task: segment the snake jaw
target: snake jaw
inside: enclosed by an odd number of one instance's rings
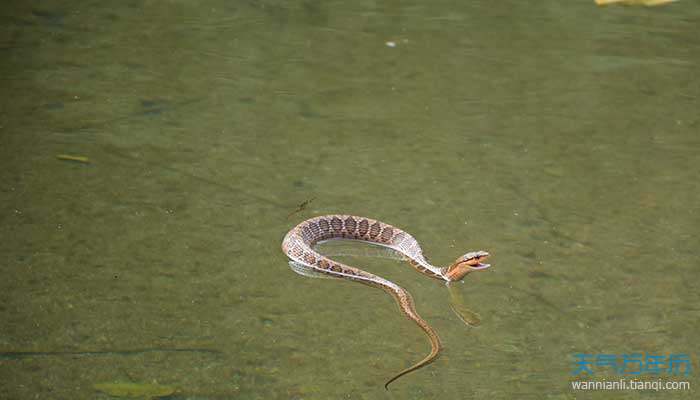
[[[444,275],[445,279],[449,281],[458,281],[464,278],[469,273],[473,271],[485,269],[490,267],[490,264],[481,263],[491,255],[487,252],[483,251],[476,251],[474,252],[470,252],[458,258],[451,266],[446,268]]]
[[[462,263],[465,263],[470,266],[472,270],[479,270],[488,268],[491,265],[480,262],[487,259],[491,255],[485,251],[476,251],[465,254],[462,258]]]

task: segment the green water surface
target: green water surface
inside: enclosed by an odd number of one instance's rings
[[[178,388],[168,399],[694,399],[699,391],[573,391],[574,354],[687,354],[693,362],[691,374],[625,375],[597,365],[591,380],[630,378],[697,383],[700,333],[700,68],[700,4],[687,0],[660,7],[597,7],[593,1],[220,1],[78,1],[12,2],[0,6],[0,83],[0,399],[108,399],[116,396],[95,388],[128,386],[128,393],[142,393],[150,387]],[[335,212],[378,218],[413,233],[435,265],[443,265],[469,250],[489,250],[493,268],[469,275],[458,288],[463,301],[483,320],[477,328],[465,326],[450,310],[448,289],[397,260],[359,253],[337,258],[395,281],[412,293],[419,313],[437,329],[446,347],[438,362],[397,380],[386,393],[384,381],[425,356],[430,348],[420,329],[402,316],[386,292],[353,283],[305,278],[291,272],[279,245],[286,231],[305,218]],[[88,157],[87,162],[58,159],[58,155]]]

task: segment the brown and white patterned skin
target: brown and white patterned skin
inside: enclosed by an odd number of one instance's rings
[[[340,263],[322,255],[314,250],[314,245],[319,242],[332,239],[351,239],[369,242],[389,247],[403,254],[414,268],[427,276],[446,281],[460,280],[471,269],[481,269],[489,266],[478,262],[488,257],[488,253],[482,251],[469,253],[459,259],[451,266],[440,268],[431,265],[425,258],[418,242],[408,233],[394,226],[369,218],[346,215],[330,215],[311,218],[302,222],[287,233],[282,244],[283,251],[291,260],[307,267],[316,272],[338,278],[346,279],[383,289],[394,297],[405,316],[413,321],[425,332],[431,343],[431,351],[423,360],[397,374],[385,384],[385,388],[396,379],[408,373],[418,369],[434,361],[438,356],[442,347],[436,331],[424,320],[417,313],[411,296],[406,290],[392,282],[363,270]],[[454,273],[458,264],[462,272]]]

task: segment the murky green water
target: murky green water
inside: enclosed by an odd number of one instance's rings
[[[0,102],[0,245],[2,280],[0,287],[0,398],[112,398],[94,386],[113,382],[161,384],[179,389],[169,399],[576,399],[697,398],[697,387],[682,391],[573,391],[574,354],[688,354],[694,363],[691,375],[645,375],[650,380],[697,382],[700,332],[700,218],[698,172],[700,168],[700,5],[684,0],[665,7],[596,7],[593,1],[422,2],[214,1],[199,2],[49,2],[1,7],[0,49],[3,98]],[[397,261],[371,255],[342,258],[408,288],[421,314],[439,331],[446,348],[439,361],[399,380],[385,393],[383,381],[427,354],[427,341],[384,292],[352,283],[306,279],[291,272],[278,245],[286,231],[304,218],[329,213],[349,213],[381,219],[413,233],[436,264],[445,264],[470,249],[492,251],[492,269],[469,275],[460,289],[463,301],[483,319],[480,327],[468,328],[450,311],[448,289]],[[636,378],[597,365],[592,379]],[[89,163],[57,159],[60,154],[88,157]],[[300,203],[312,199],[305,209],[290,216]]]

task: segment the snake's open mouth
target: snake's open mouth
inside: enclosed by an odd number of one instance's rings
[[[464,261],[469,265],[472,270],[479,270],[489,268],[491,264],[481,263],[484,261],[491,255],[487,252],[483,251],[477,251],[475,252],[467,253],[464,257]]]
[[[469,267],[473,270],[480,270],[488,268],[491,266],[490,264],[478,263],[476,265]]]

